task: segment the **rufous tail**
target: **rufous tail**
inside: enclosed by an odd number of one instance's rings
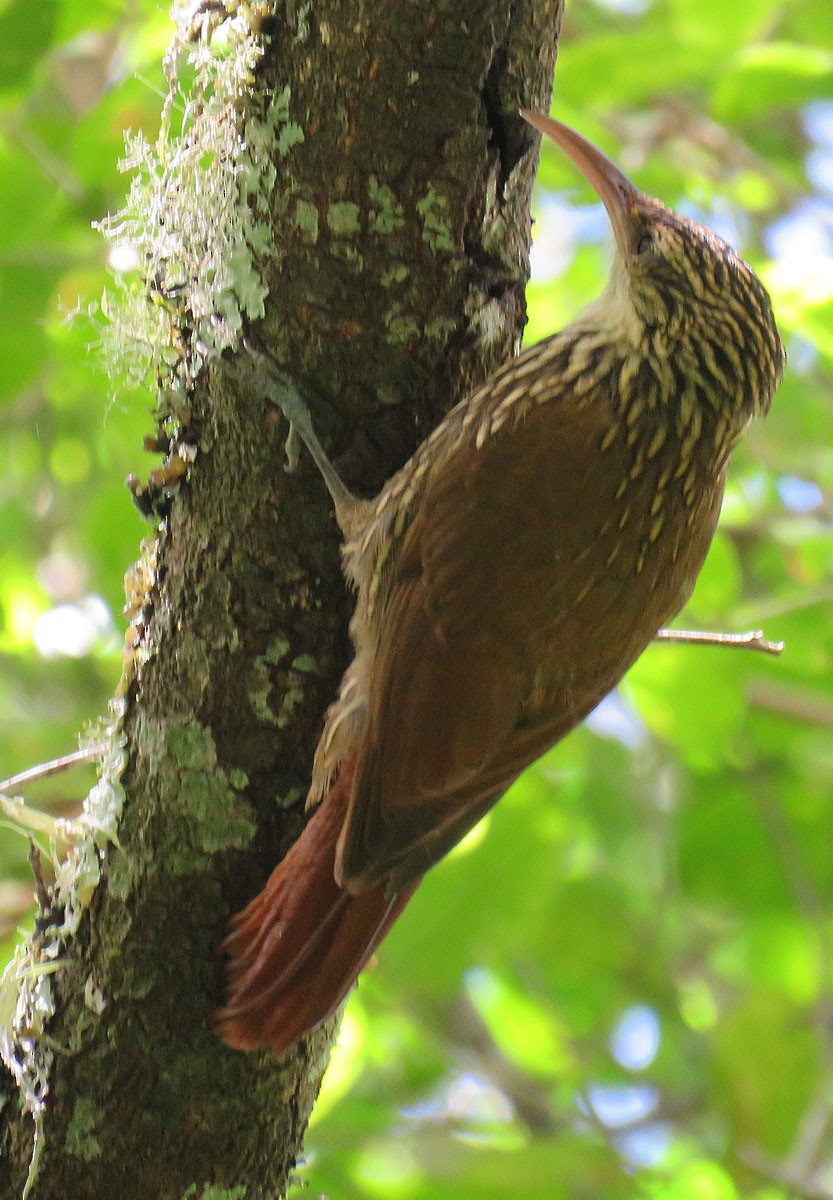
[[[228,1002],[215,1014],[214,1027],[226,1044],[245,1051],[271,1045],[277,1055],[283,1055],[299,1038],[336,1010],[374,951],[406,905],[419,880],[389,897],[381,886],[354,896],[336,885],[334,875],[336,847],[346,813],[354,766],[352,761],[344,765],[339,777],[319,806],[297,842],[273,872],[260,894],[234,918],[222,947],[228,956]]]

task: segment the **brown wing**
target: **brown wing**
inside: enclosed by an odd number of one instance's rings
[[[595,523],[602,539],[604,520],[616,506],[617,479],[601,446],[613,416],[605,403],[580,408],[554,403],[532,412],[520,426],[474,451],[471,444],[459,446],[430,473],[391,580],[370,694],[367,738],[360,753],[351,804],[340,843],[339,874],[345,885],[356,892],[391,876],[395,884],[421,873],[451,847],[533,759],[581,720],[616,680],[605,663],[587,672],[586,640],[594,634],[574,613],[599,550],[586,540]],[[608,570],[593,582],[595,609],[600,615],[618,600],[626,578]]]

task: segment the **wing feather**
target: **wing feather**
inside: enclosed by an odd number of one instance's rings
[[[539,409],[474,450],[471,443],[459,444],[428,474],[389,584],[369,700],[367,736],[359,756],[351,802],[339,846],[338,873],[345,886],[357,891],[392,876],[399,882],[436,862],[534,759],[583,718],[608,689],[594,677],[589,687],[573,674],[579,640],[593,634],[576,625],[575,601],[586,580],[587,509],[611,511],[619,480],[610,480],[600,447],[612,416],[606,405],[564,405],[564,423]],[[597,581],[614,603],[622,585],[614,577]],[[524,477],[518,477],[516,463],[524,463]]]

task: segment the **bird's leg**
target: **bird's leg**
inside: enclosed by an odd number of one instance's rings
[[[770,641],[765,639],[761,630],[738,633],[725,633],[702,631],[689,631],[663,628],[658,631],[654,640],[691,644],[740,648],[758,651],[775,656],[780,655],[784,649],[784,641]]]
[[[248,339],[244,339],[243,344],[250,357],[250,370],[242,369],[238,359],[223,360],[224,367],[236,378],[250,386],[253,382],[282,412],[290,426],[286,444],[287,470],[291,472],[296,468],[299,455],[299,440],[307,447],[333,500],[339,525],[345,533],[350,525],[350,517],[363,503],[345,485],[317,438],[308,407],[289,378],[282,372],[273,357],[267,352],[253,345]]]

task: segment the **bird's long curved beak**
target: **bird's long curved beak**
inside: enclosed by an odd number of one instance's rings
[[[633,225],[630,218],[633,203],[640,193],[623,172],[611,160],[589,141],[569,127],[542,114],[522,108],[519,113],[526,121],[557,144],[573,162],[596,192],[603,203],[609,216],[619,250],[626,257],[633,249]]]

